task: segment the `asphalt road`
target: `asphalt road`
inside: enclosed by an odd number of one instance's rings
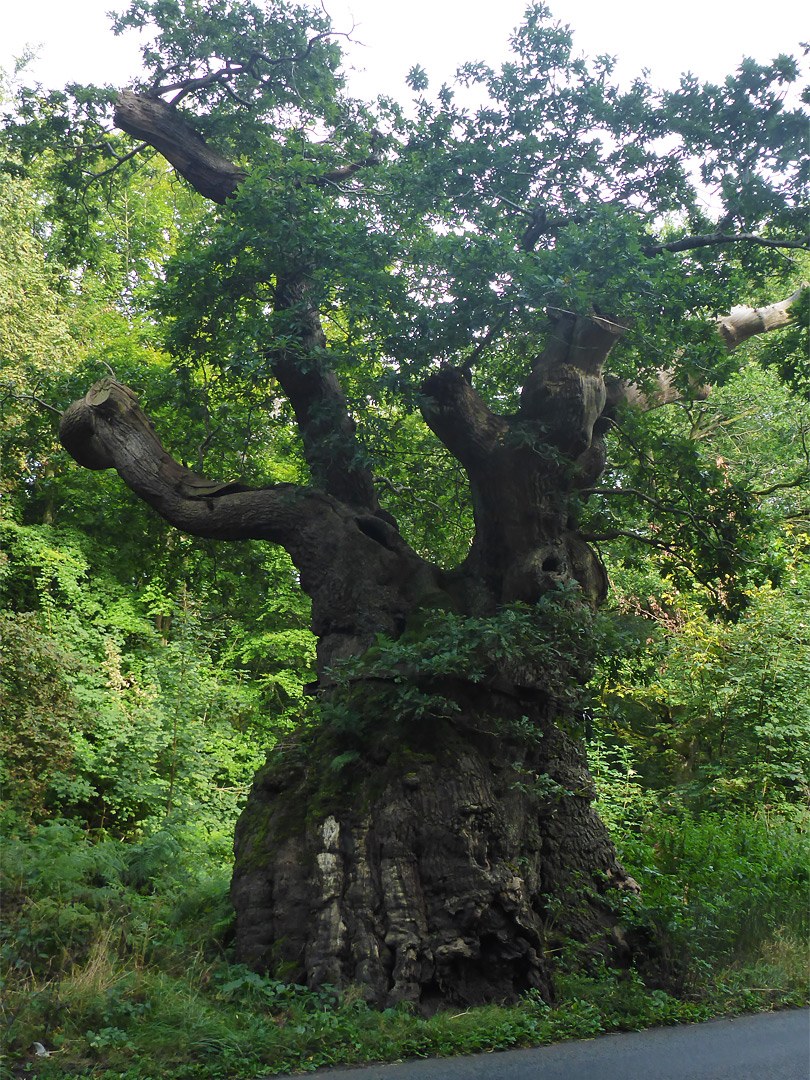
[[[391,1065],[328,1069],[309,1074],[335,1080],[557,1080],[810,1080],[810,1010],[793,1010],[690,1025],[603,1036],[593,1040],[569,1042],[529,1049],[442,1059],[422,1059]]]

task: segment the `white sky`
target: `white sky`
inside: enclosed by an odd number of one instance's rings
[[[810,40],[810,12],[804,0],[783,0],[771,10],[757,0],[669,0],[666,4],[649,0],[549,0],[554,17],[573,26],[577,50],[590,55],[608,53],[619,57],[621,74],[628,78],[648,66],[653,83],[672,87],[681,71],[690,70],[702,78],[718,80],[733,70],[744,54],[766,63],[781,51],[800,55],[799,42]],[[354,37],[364,45],[351,48],[354,69],[351,87],[360,96],[372,97],[381,92],[406,100],[411,96],[403,82],[409,67],[418,62],[429,72],[432,89],[451,77],[456,65],[468,60],[483,60],[495,66],[506,56],[508,34],[520,22],[526,3],[520,0],[379,0],[323,0],[338,29],[349,30],[355,21]],[[125,9],[127,0],[0,0],[0,67],[9,72],[27,44],[37,47],[42,60],[33,70],[46,86],[59,88],[70,81],[125,84],[138,70],[138,43],[135,34],[114,38],[105,12]]]

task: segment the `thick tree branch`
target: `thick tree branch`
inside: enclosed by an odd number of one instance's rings
[[[514,416],[496,416],[471,385],[466,370],[446,367],[424,380],[422,412],[429,427],[464,467],[469,477],[476,534],[464,566],[470,580],[485,584],[484,594],[504,602],[537,597],[563,580],[578,580],[584,594],[597,604],[605,596],[606,572],[571,526],[569,496],[575,484],[592,484],[604,467],[604,441],[593,429],[606,401],[601,367],[623,328],[599,316],[578,317],[568,313],[554,312],[552,338],[532,370],[525,387],[519,413]]]
[[[223,540],[259,539],[278,543],[287,550],[300,573],[302,586],[312,600],[313,630],[319,638],[319,672],[322,678],[337,659],[364,651],[380,632],[395,637],[402,630],[410,605],[439,587],[437,570],[417,556],[391,525],[381,518],[351,508],[322,491],[285,484],[253,489],[238,483],[216,484],[177,463],[164,449],[134,392],[109,377],[95,384],[82,399],[71,404],[62,417],[59,438],[77,462],[90,469],[114,468],[130,489],[173,526],[194,535]]]
[[[809,286],[805,283],[790,296],[779,302],[759,308],[743,305],[732,308],[729,314],[717,319],[718,331],[725,341],[728,351],[732,351],[743,342],[754,336],[784,327],[790,323],[792,318],[790,310],[802,294]]]
[[[729,234],[722,231],[710,234],[703,234],[685,237],[678,240],[655,245],[651,245],[643,249],[645,255],[651,256],[665,252],[679,252],[714,246],[720,246],[733,243],[748,243],[771,248],[810,250],[810,236],[799,240],[790,240],[766,237],[746,233],[738,234]]]
[[[202,196],[223,205],[235,192],[246,177],[246,172],[217,152],[197,134],[193,127],[174,106],[160,99],[123,90],[115,105],[114,122],[121,130],[158,150]]]
[[[469,471],[486,463],[497,447],[503,445],[508,434],[510,425],[507,419],[492,412],[479,394],[472,386],[465,369],[446,366],[425,379],[422,385],[422,400],[421,411],[426,423],[455,458]]]
[[[327,492],[351,506],[364,508],[374,513],[381,513],[370,471],[365,465],[342,387],[327,362],[326,341],[318,312],[310,302],[308,284],[302,272],[278,278],[275,296],[276,310],[294,310],[299,331],[299,348],[271,353],[272,370],[292,405],[308,462],[315,482]]]
[[[223,540],[262,539],[279,543],[291,552],[300,550],[302,533],[313,518],[336,516],[335,502],[321,493],[285,484],[254,490],[238,483],[217,483],[200,476],[178,463],[165,451],[149,419],[139,405],[137,396],[127,387],[108,377],[92,386],[84,398],[71,404],[62,416],[59,431],[61,443],[81,466],[96,470],[114,468],[129,488],[175,527],[194,535]]]
[[[116,126],[143,143],[159,151],[200,195],[222,205],[234,195],[247,175],[245,171],[215,150],[197,133],[193,125],[175,106],[180,97],[169,103],[159,98],[123,90],[115,105],[114,120]],[[346,180],[361,170],[380,162],[375,144],[380,133],[372,132],[371,152],[366,158],[308,178],[304,182],[320,187]],[[200,86],[216,81],[213,75],[196,81]]]
[[[296,347],[270,355],[274,374],[293,407],[304,444],[305,454],[316,484],[346,504],[381,514],[370,471],[365,467],[343,391],[327,360],[325,339],[318,312],[310,301],[307,268],[278,268],[275,295],[276,310],[292,312],[298,335]],[[115,121],[119,127],[157,149],[200,194],[218,203],[226,203],[244,180],[247,174],[210,147],[175,107],[161,100],[123,91],[116,106]]]
[[[568,312],[553,312],[554,329],[550,341],[535,363],[521,395],[519,418],[539,426],[544,440],[568,456],[576,458],[587,450],[592,440],[594,424],[605,408],[606,396],[603,368],[610,349],[624,332],[624,328],[608,319],[598,316],[578,316]]]
[[[782,301],[767,306],[756,308],[746,305],[735,306],[727,315],[721,316],[716,320],[718,333],[722,336],[729,352],[750,338],[774,330],[783,328],[792,322],[791,309],[809,286],[805,283],[791,295]],[[682,400],[685,396],[674,383],[672,371],[662,369],[657,374],[657,386],[647,392],[632,382],[606,377],[607,402],[608,408],[615,408],[621,401],[644,411]],[[691,385],[690,400],[704,400],[711,395],[711,386],[704,384],[700,385],[690,380]]]
[[[606,404],[609,411],[613,410],[621,403],[625,403],[644,412],[687,399],[691,401],[704,401],[711,395],[711,385],[699,384],[690,378],[689,383],[690,387],[689,394],[685,395],[675,383],[673,371],[660,369],[656,374],[655,387],[645,391],[635,383],[610,376],[605,377],[607,397]]]

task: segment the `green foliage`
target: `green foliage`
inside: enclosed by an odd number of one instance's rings
[[[806,939],[810,923],[805,902],[810,881],[810,844],[806,816],[787,819],[746,814],[705,813],[698,816],[667,804],[646,814],[641,825],[616,824],[614,833],[623,863],[631,874],[644,882],[643,910],[638,914],[642,922],[652,920],[668,953],[671,965],[699,986],[718,965],[757,956],[764,942]],[[609,804],[614,796],[606,791],[602,798]]]
[[[763,364],[776,370],[780,378],[799,395],[806,399],[810,396],[810,290],[805,290],[791,308],[791,323],[777,341],[767,341],[762,345],[761,354]]]
[[[64,368],[70,338],[65,318],[59,310],[60,267],[47,263],[37,232],[42,226],[34,185],[0,172],[0,332],[0,355],[4,385],[24,381],[36,383],[32,373]]]
[[[0,321],[3,374],[0,401],[3,416],[0,533],[0,702],[4,800],[23,814],[77,817],[121,834],[155,827],[168,816],[187,816],[215,830],[234,818],[268,746],[299,711],[314,649],[295,572],[284,554],[245,544],[238,552],[172,535],[160,520],[144,517],[139,504],[107,476],[80,471],[57,444],[51,414],[43,423],[40,402],[65,403],[99,375],[99,361],[113,363],[121,378],[136,376],[156,412],[176,427],[177,400],[185,400],[200,428],[187,425],[183,433],[188,454],[201,453],[218,417],[217,396],[176,376],[154,346],[150,326],[140,317],[138,296],[181,227],[182,200],[173,195],[164,173],[122,191],[95,228],[108,254],[106,263],[86,264],[82,276],[71,277],[54,257],[61,242],[30,182],[0,177],[2,263]],[[151,209],[138,214],[147,190]],[[234,445],[232,429],[221,436]]]
[[[130,29],[156,31],[153,39],[143,48],[143,68],[154,76],[154,85],[162,86],[208,76],[221,67],[221,59],[227,57],[240,76],[227,87],[222,77],[209,79],[196,98],[203,111],[219,118],[218,130],[226,128],[225,117],[240,116],[240,123],[226,125],[237,147],[241,138],[249,143],[265,125],[288,126],[294,118],[302,122],[316,116],[329,119],[338,82],[335,72],[341,56],[338,47],[326,32],[330,28],[326,16],[314,8],[281,0],[271,0],[263,5],[225,0],[208,3],[191,0],[181,3],[150,0],[137,0],[113,22],[116,35]],[[255,122],[245,131],[243,105],[248,99],[253,107]]]
[[[24,526],[0,520],[6,562],[0,596],[9,610],[3,617],[2,660],[6,799],[38,817],[45,811],[82,819],[124,834],[177,813],[215,829],[234,819],[255,770],[276,735],[300,709],[307,662],[312,653],[311,634],[282,626],[290,611],[283,591],[269,598],[258,627],[250,635],[221,613],[219,628],[207,624],[217,610],[216,599],[170,593],[153,577],[139,596],[112,576],[92,571],[93,547],[81,533],[52,526]]]
[[[588,676],[595,657],[613,628],[582,605],[577,588],[562,588],[546,594],[535,605],[517,604],[502,607],[494,616],[473,618],[446,609],[450,602],[446,593],[428,597],[410,616],[404,633],[395,641],[380,635],[377,642],[360,657],[345,661],[331,673],[336,689],[320,709],[330,726],[343,736],[365,742],[372,738],[377,746],[384,737],[405,738],[416,736],[431,720],[452,716],[461,709],[455,696],[460,685],[521,685],[538,678],[563,717],[581,700],[581,684]],[[351,746],[335,760],[335,768],[356,760],[356,747]],[[528,725],[522,736],[532,737]]]
[[[0,612],[0,715],[3,721],[0,731],[0,763],[2,787],[17,807],[37,816],[44,812],[48,793],[55,780],[71,770],[74,754],[72,731],[81,718],[81,709],[70,687],[71,660],[43,630],[37,618],[29,614],[15,617]]]
[[[381,674],[387,669],[392,673],[401,665],[412,665],[429,678],[452,676],[478,682],[493,674],[498,665],[518,657],[527,664],[549,672],[551,679],[558,677],[567,685],[569,674],[587,668],[597,649],[596,619],[582,607],[578,588],[561,588],[544,595],[535,605],[519,604],[501,608],[495,616],[480,618],[465,618],[452,613],[431,610],[430,605],[417,610],[401,638],[396,643],[380,642],[377,649],[365,658],[373,673]]]
[[[597,721],[613,746],[627,746],[646,784],[660,791],[677,791],[679,798],[699,808],[744,806],[750,809],[806,805],[810,791],[810,686],[807,663],[808,631],[806,616],[810,585],[803,543],[794,550],[780,589],[764,586],[750,592],[748,608],[736,624],[714,621],[685,597],[671,597],[666,609],[647,602],[646,618],[637,618],[636,627],[649,638],[645,649],[621,663],[602,683]]]

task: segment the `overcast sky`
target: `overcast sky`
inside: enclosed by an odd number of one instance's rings
[[[609,53],[619,58],[621,75],[628,78],[647,67],[655,84],[674,86],[681,71],[690,70],[706,79],[719,79],[734,69],[744,54],[766,62],[782,51],[799,55],[799,41],[810,39],[810,17],[805,0],[784,0],[774,9],[753,0],[672,0],[666,5],[643,0],[549,0],[553,15],[573,28],[577,50],[590,55]],[[349,30],[355,24],[353,36],[361,44],[351,46],[352,88],[360,96],[372,97],[379,92],[408,98],[403,78],[415,62],[427,69],[434,87],[451,77],[456,65],[468,60],[484,60],[495,65],[505,58],[510,31],[520,22],[526,0],[471,0],[323,0],[338,29]],[[70,81],[125,84],[138,70],[138,43],[136,34],[115,39],[109,30],[108,9],[124,10],[127,0],[0,0],[0,66],[8,71],[27,45],[36,47],[42,59],[34,71],[48,87],[60,87]]]

